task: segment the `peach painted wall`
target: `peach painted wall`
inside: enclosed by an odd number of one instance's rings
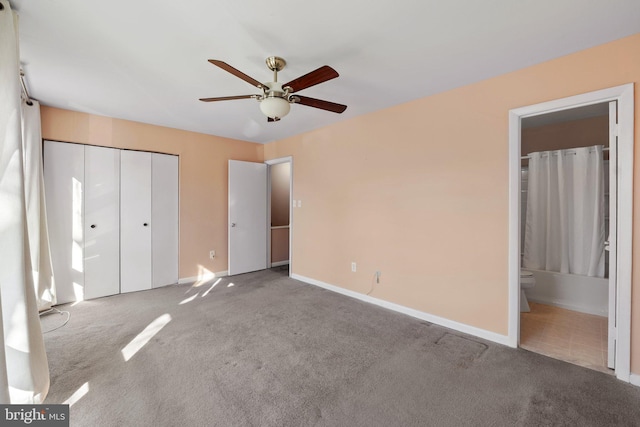
[[[180,205],[180,247],[179,278],[188,278],[209,272],[227,271],[227,210],[228,159],[263,162],[263,145],[134,122],[46,107],[41,108],[43,139],[158,152],[179,155]],[[214,260],[209,259],[209,250],[217,251]]]
[[[508,334],[508,113],[511,109],[628,83],[636,82],[635,141],[640,145],[640,33],[626,38],[531,67],[384,110],[361,116],[320,129],[269,144],[265,148],[265,159],[293,156],[295,165],[293,198],[302,200],[302,207],[293,210],[293,273],[362,293],[370,291],[376,269],[382,271],[381,282],[374,287],[372,296],[503,335]],[[632,371],[640,374],[640,277],[634,268],[632,312]],[[634,199],[634,266],[640,267],[640,196]],[[640,150],[635,149],[635,189],[640,189]],[[350,271],[351,262],[357,262],[357,274]]]

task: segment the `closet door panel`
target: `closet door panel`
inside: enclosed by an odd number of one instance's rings
[[[111,148],[91,146],[85,146],[84,162],[86,195],[85,200],[84,243],[85,299],[89,299],[111,295],[118,294],[120,290],[120,276],[119,272],[120,262],[119,232],[120,206],[120,150]]]
[[[120,250],[121,258],[121,292],[128,292],[151,289],[152,283],[152,269],[151,230],[153,225],[151,221],[151,153],[122,150],[121,155],[121,231],[120,236],[121,246]]]
[[[46,207],[50,238],[50,245],[55,284],[57,303],[65,303],[83,299],[84,291],[84,274],[83,261],[84,235],[83,231],[84,181],[84,145],[64,143],[49,141],[44,141],[44,180],[46,196]]]
[[[179,217],[178,156],[153,153],[152,158],[152,271],[153,288],[178,283],[178,252],[179,240],[178,227]]]

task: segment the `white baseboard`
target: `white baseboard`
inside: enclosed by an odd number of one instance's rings
[[[228,275],[228,271],[219,271],[221,272],[210,273],[202,276],[198,276],[183,278],[178,279],[178,284],[195,283],[193,282],[202,281],[207,281],[211,280],[215,278],[224,277]]]
[[[284,260],[286,261],[280,261],[271,263],[271,268],[277,267],[290,264],[289,263],[289,260]]]
[[[630,375],[630,383],[635,386],[640,387],[640,374],[636,374],[632,373]]]
[[[292,274],[291,278],[335,292],[373,304],[426,321],[461,332],[491,341],[504,345],[509,346],[509,337],[506,335],[502,335],[489,331],[433,315],[383,300],[326,283],[296,274]]]

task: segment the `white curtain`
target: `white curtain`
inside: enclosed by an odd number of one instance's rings
[[[24,158],[25,197],[26,204],[27,224],[33,281],[35,287],[37,304],[39,311],[48,309],[56,303],[54,288],[51,258],[46,217],[43,169],[40,106],[37,101],[28,101],[22,100],[22,143]]]
[[[41,403],[47,394],[49,386],[49,371],[39,319],[33,281],[27,227],[22,142],[20,85],[19,80],[19,58],[17,42],[17,17],[13,13],[7,0],[0,0],[2,7],[0,13],[0,165],[0,292],[2,327],[0,354],[0,403]]]
[[[527,268],[600,277],[604,277],[604,249],[605,233],[604,214],[605,210],[604,197],[604,167],[602,146],[596,146],[573,149],[531,153],[529,157],[528,192],[524,246],[523,266]]]

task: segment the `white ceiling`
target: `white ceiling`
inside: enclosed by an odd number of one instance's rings
[[[378,0],[325,0],[317,3],[298,0],[187,0],[180,2],[165,0],[120,0],[100,1],[72,0],[9,0],[20,17],[20,43],[22,63],[31,95],[45,105],[262,143],[273,141],[377,110],[458,87],[640,32],[640,1],[636,0]],[[305,90],[300,94],[349,105],[342,115],[294,104],[289,115],[277,123],[267,123],[254,99],[204,103],[197,98],[258,93],[255,87],[206,62],[210,58],[222,60],[262,82],[273,79],[263,60],[272,54],[286,58],[288,64],[278,77],[283,83],[326,64],[340,72],[340,77]]]

